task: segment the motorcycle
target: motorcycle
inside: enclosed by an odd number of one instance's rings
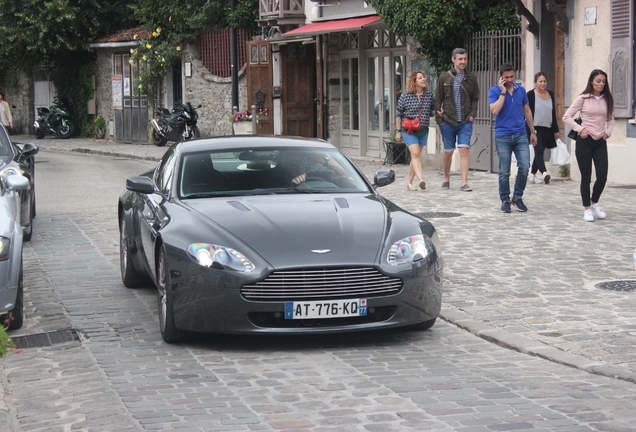
[[[151,121],[153,127],[152,136],[154,144],[159,147],[165,146],[168,141],[176,142],[189,140],[200,137],[200,132],[196,125],[198,120],[198,114],[189,101],[184,104],[176,103],[172,113],[165,108],[158,108],[156,112],[156,118]],[[195,108],[201,108],[201,104],[199,106]]]
[[[76,130],[76,123],[71,119],[71,115],[60,105],[51,105],[50,108],[42,107],[37,107],[38,117],[34,123],[34,135],[36,139],[41,139],[48,135],[55,135],[62,139],[67,139],[74,135]]]

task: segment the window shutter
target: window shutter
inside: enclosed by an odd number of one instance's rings
[[[632,27],[634,9],[632,0],[611,0],[611,54],[610,58],[611,68],[611,90],[614,100],[615,117],[620,118],[631,118],[634,116],[633,107],[633,86],[632,71],[633,67],[632,63],[633,53],[633,25]]]

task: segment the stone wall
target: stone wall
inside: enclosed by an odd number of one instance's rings
[[[33,80],[31,76],[21,72],[8,78],[6,83],[2,83],[2,87],[6,93],[6,97],[11,109],[14,127],[10,134],[24,134],[28,135],[33,133],[33,125],[35,118],[35,114],[33,100]]]
[[[199,59],[197,44],[191,44],[184,49],[182,64],[190,61],[192,65],[192,77],[184,77],[183,98],[185,102],[191,102],[194,106],[203,105],[198,111],[199,115],[198,125],[202,137],[226,135],[231,135],[231,124],[228,119],[232,113],[232,94],[231,77],[225,78],[212,75]],[[243,111],[247,108],[246,66],[242,65],[239,75],[239,102],[240,110]]]
[[[114,138],[114,130],[109,130],[109,125],[111,121],[114,123],[115,116],[112,106],[112,70],[114,49],[98,49],[95,69],[95,81],[96,87],[95,92],[96,104],[96,108],[97,115],[102,117],[106,123],[106,138]],[[121,48],[117,50],[122,51]]]

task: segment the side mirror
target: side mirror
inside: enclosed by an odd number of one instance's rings
[[[21,175],[9,175],[6,179],[6,184],[8,189],[13,191],[17,191],[27,189],[29,186],[29,180],[25,177]]]
[[[22,154],[25,157],[29,157],[34,155],[38,153],[39,152],[39,148],[34,144],[30,143],[23,143],[25,144],[20,144],[19,147],[21,148]]]
[[[143,176],[136,176],[126,179],[126,189],[135,192],[146,194],[151,194],[155,192],[154,184],[151,178]]]
[[[373,186],[374,188],[386,186],[391,184],[395,182],[396,177],[395,176],[395,170],[384,169],[383,170],[379,170],[375,172]]]

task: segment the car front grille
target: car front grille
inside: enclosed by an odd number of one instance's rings
[[[372,268],[328,268],[324,269],[311,269],[273,272],[265,280],[252,284],[244,285],[240,291],[246,300],[264,301],[288,301],[356,298],[366,298],[396,294],[402,289],[402,282],[400,278],[387,276]]]

